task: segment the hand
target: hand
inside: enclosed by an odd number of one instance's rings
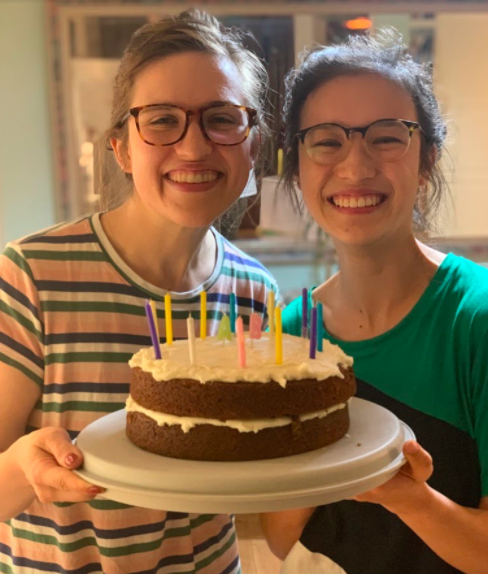
[[[48,427],[33,432],[24,436],[14,443],[10,448],[17,465],[24,474],[27,481],[34,490],[36,495],[41,502],[75,502],[88,501],[106,490],[89,483],[77,476],[72,471],[80,466],[83,460],[82,452],[72,443],[68,434],[65,430],[60,428]]]
[[[355,501],[380,504],[390,511],[398,515],[417,511],[425,506],[431,491],[427,483],[433,472],[432,456],[415,441],[411,440],[405,443],[403,447],[403,453],[407,460],[396,475],[386,483],[365,493],[352,497]]]

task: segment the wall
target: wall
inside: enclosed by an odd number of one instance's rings
[[[449,117],[450,142],[448,148],[451,153],[454,169],[451,187],[453,196],[453,212],[445,225],[445,233],[457,236],[488,236],[488,135],[487,131],[488,123],[488,13],[476,14],[441,14],[437,16],[435,51],[435,84],[440,98]]]
[[[44,3],[38,0],[0,0],[0,249],[7,241],[54,224],[54,197],[53,168],[49,119],[47,50],[45,28]]]

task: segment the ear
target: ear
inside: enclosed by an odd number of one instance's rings
[[[260,151],[262,142],[261,131],[258,129],[256,129],[254,134],[251,135],[251,142],[250,153],[252,161],[254,162],[258,156],[258,155]]]
[[[130,152],[127,145],[124,144],[122,140],[115,138],[110,138],[110,143],[114,152],[115,157],[117,162],[123,171],[127,173],[132,173],[131,159]]]
[[[419,187],[426,187],[429,182],[432,170],[437,160],[438,153],[436,147],[432,146],[431,150],[429,152],[428,166],[425,167],[419,174]]]

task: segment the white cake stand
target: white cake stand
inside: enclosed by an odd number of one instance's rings
[[[131,505],[154,509],[195,513],[248,513],[274,511],[327,504],[351,497],[377,487],[392,478],[405,461],[401,451],[404,441],[415,438],[411,429],[385,408],[361,399],[353,398],[350,403],[351,424],[348,434],[339,441],[327,447],[303,454],[282,458],[245,462],[206,462],[175,459],[152,454],[138,448],[129,441],[125,434],[126,412],[122,410],[105,416],[86,427],[78,436],[76,443],[84,455],[84,466],[75,472],[89,482],[106,488],[105,498]]]

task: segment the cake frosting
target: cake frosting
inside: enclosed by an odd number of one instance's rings
[[[322,352],[317,351],[315,360],[308,358],[308,340],[286,334],[282,334],[283,348],[283,355],[286,359],[282,365],[277,365],[275,359],[274,338],[264,332],[261,339],[251,340],[246,332],[246,347],[247,367],[239,368],[237,344],[226,341],[217,341],[216,337],[195,340],[197,361],[195,366],[190,365],[189,360],[188,344],[186,340],[174,341],[172,345],[162,345],[162,360],[155,359],[153,348],[142,349],[134,355],[128,364],[133,368],[140,368],[151,375],[157,381],[176,379],[190,379],[205,383],[209,381],[233,382],[242,381],[257,383],[267,383],[274,380],[285,388],[288,380],[299,380],[315,378],[325,379],[336,376],[343,377],[340,367],[352,367],[353,359],[347,355],[336,345],[324,339]]]

